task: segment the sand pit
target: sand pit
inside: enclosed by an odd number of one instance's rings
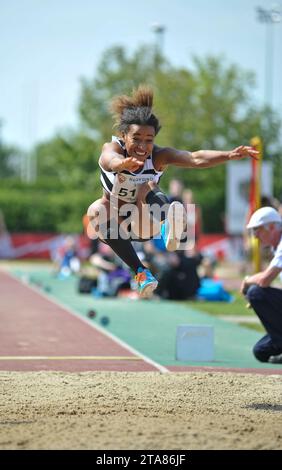
[[[83,449],[110,449],[115,450],[130,449],[181,449],[185,450],[204,449],[282,449],[282,375],[196,372],[163,374],[159,373],[132,373],[100,372],[71,373],[55,372],[0,372],[0,449],[64,449],[68,450]]]

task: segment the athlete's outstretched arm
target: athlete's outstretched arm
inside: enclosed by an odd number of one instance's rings
[[[183,151],[170,148],[163,148],[159,154],[159,162],[160,166],[174,165],[187,168],[208,168],[233,160],[240,160],[247,157],[255,158],[256,159],[259,152],[248,146],[239,146],[232,150],[228,151],[206,150],[201,150],[194,152]]]

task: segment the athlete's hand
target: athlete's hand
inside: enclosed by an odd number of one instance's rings
[[[144,164],[144,162],[137,159],[138,158],[132,157],[127,157],[119,162],[116,166],[116,170],[114,171],[120,172],[126,170],[131,171],[135,171],[141,168]]]
[[[258,160],[258,158],[259,152],[252,147],[248,146],[239,146],[229,152],[229,159],[232,160],[239,160],[248,157],[254,158],[254,159]]]
[[[250,284],[248,284],[248,276],[246,276],[242,282],[241,285],[240,289],[240,293],[243,295],[246,295],[249,287],[250,287]]]

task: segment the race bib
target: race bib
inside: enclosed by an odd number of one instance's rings
[[[126,202],[132,203],[136,202],[137,197],[138,193],[138,189],[141,184],[146,183],[150,181],[154,181],[154,175],[130,175],[119,173],[116,174],[112,190],[112,195]]]

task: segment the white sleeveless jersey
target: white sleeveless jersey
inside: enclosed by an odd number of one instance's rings
[[[145,161],[141,170],[135,173],[125,170],[119,173],[106,171],[99,164],[101,171],[101,176],[100,178],[103,188],[112,195],[125,202],[132,203],[136,202],[138,191],[141,184],[151,181],[158,183],[163,173],[154,169],[152,158],[152,154]],[[125,146],[121,140],[114,136],[111,139],[116,142],[125,150]]]

